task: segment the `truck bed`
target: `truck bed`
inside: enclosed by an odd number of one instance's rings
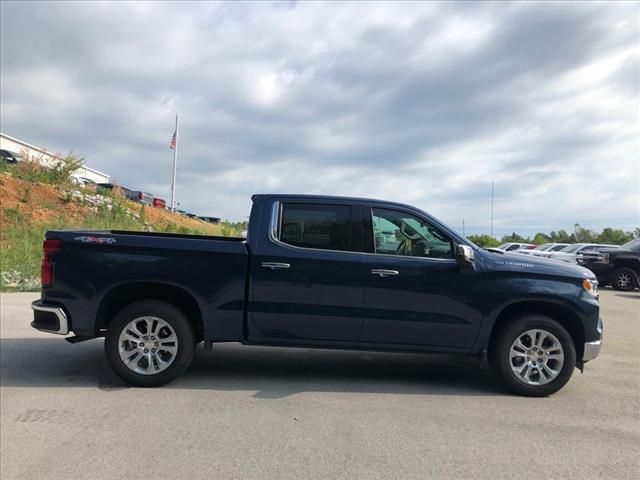
[[[143,291],[154,285],[174,286],[174,290],[165,295],[179,295],[180,291],[198,300],[193,313],[201,317],[206,329],[211,325],[215,335],[237,341],[241,340],[244,314],[248,264],[248,251],[244,238],[110,230],[53,230],[46,233],[46,239],[58,239],[62,243],[54,258],[55,287],[43,289],[43,300],[63,303],[68,311],[73,329],[77,334],[91,336],[101,330],[100,318],[104,313],[100,309],[107,295],[114,295],[120,285],[131,291]]]

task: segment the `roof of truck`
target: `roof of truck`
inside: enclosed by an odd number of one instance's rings
[[[414,209],[418,209],[417,207],[402,203],[378,199],[358,197],[337,196],[327,195],[299,194],[255,194],[251,197],[254,202],[257,198],[266,199],[270,198],[287,199],[299,199],[337,201],[344,201],[354,203],[382,204],[399,206]]]

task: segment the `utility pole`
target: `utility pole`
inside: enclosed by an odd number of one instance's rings
[[[495,236],[494,235],[494,182],[492,179],[491,188],[491,237]]]
[[[465,228],[465,220],[463,216],[462,221],[462,229],[463,237],[465,237],[466,239]]]
[[[176,177],[177,162],[178,144],[178,121],[179,123],[178,113],[172,109],[175,114],[175,134],[174,132],[175,143],[173,147],[174,152],[173,159],[173,170],[171,192],[171,211],[175,212]]]

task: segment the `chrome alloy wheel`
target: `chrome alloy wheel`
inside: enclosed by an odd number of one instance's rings
[[[632,280],[633,282],[631,275],[628,273],[623,271],[616,276],[616,282],[618,286],[619,287],[623,289],[628,288],[632,285]]]
[[[519,335],[512,344],[509,353],[509,363],[516,378],[526,384],[531,385],[544,385],[555,379],[561,372],[564,362],[564,351],[558,338],[548,331],[540,329],[530,329]]]
[[[120,334],[118,342],[118,349],[121,360],[128,368],[139,374],[146,375],[154,375],[167,369],[175,360],[178,349],[178,340],[174,329],[165,321],[160,318],[152,316],[144,316],[135,319],[128,323]]]

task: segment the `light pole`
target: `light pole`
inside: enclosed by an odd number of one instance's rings
[[[491,237],[493,237],[494,233],[494,182],[492,179],[491,188]]]
[[[175,129],[173,139],[172,137],[171,147],[174,151],[173,158],[173,170],[171,192],[171,211],[175,213],[175,204],[176,182],[177,156],[178,150],[178,127],[179,117],[177,112],[173,108],[171,109],[175,114]]]

